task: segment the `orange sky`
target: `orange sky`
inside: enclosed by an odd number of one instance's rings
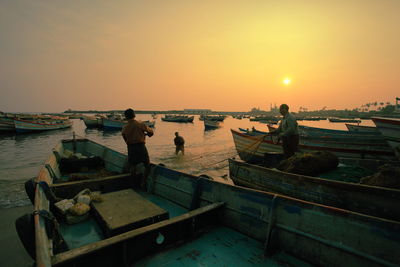
[[[193,108],[206,108],[229,111],[247,111],[254,107],[269,109],[270,103],[287,103],[294,112],[301,106],[310,110],[324,107],[341,109],[358,107],[365,103],[374,101],[393,102],[396,96],[400,96],[398,77],[400,77],[400,0],[321,1],[290,0],[239,0],[197,1],[193,0],[125,1],[52,1],[0,1],[0,110],[12,112],[56,112],[68,109],[93,109],[102,110],[131,108],[145,110],[163,110]],[[288,87],[282,81],[287,76],[293,80]]]

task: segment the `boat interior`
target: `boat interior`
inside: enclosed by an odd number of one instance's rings
[[[51,266],[93,266],[128,266],[134,263],[135,266],[169,266],[182,265],[221,266],[234,265],[263,266],[267,265],[280,266],[311,266],[310,264],[265,242],[268,225],[246,202],[254,202],[251,196],[243,195],[244,203],[233,203],[228,208],[224,201],[215,199],[211,190],[225,191],[225,188],[213,188],[217,183],[201,178],[178,172],[159,165],[152,165],[146,190],[139,189],[127,169],[127,156],[85,139],[64,140],[54,150],[39,175],[40,180],[49,182],[51,193],[58,199],[73,199],[80,192],[87,190],[94,192],[101,192],[101,202],[91,202],[89,212],[72,220],[55,208],[44,187],[39,186],[36,194],[41,200],[35,204],[45,210],[48,206],[59,222],[58,237],[50,241],[45,227],[40,227],[35,231],[45,245],[38,249],[51,260]],[[66,156],[75,160],[71,166],[79,165],[78,169],[61,164]],[[90,167],[77,164],[79,160],[92,164]],[[104,168],[109,176],[96,175],[96,171],[104,173]],[[226,194],[241,194],[230,188]],[[98,157],[104,160],[99,163],[90,161]],[[90,179],[74,179],[80,175]]]

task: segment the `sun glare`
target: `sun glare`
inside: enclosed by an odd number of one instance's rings
[[[285,78],[283,81],[283,82],[285,85],[289,85],[291,83],[291,79],[289,78]]]

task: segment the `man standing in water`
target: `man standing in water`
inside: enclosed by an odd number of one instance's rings
[[[289,106],[286,104],[282,104],[279,109],[283,117],[277,130],[272,133],[278,134],[279,138],[281,138],[285,158],[288,158],[295,154],[298,149],[299,140],[298,127],[297,121],[293,115],[289,113]]]
[[[175,136],[174,141],[176,148],[176,152],[175,150],[176,156],[180,150],[183,156],[184,154],[184,144],[185,142],[183,137],[181,136],[179,136],[179,132],[175,132]]]
[[[130,108],[124,111],[125,118],[129,121],[123,128],[122,131],[122,135],[127,146],[128,150],[128,159],[134,181],[134,186],[140,181],[136,181],[136,168],[137,164],[142,163],[144,164],[145,168],[143,180],[140,183],[140,185],[143,189],[145,187],[147,178],[150,170],[150,162],[148,153],[147,149],[145,145],[145,137],[146,135],[150,137],[154,134],[152,129],[145,125],[143,122],[135,120],[135,114],[133,109]]]

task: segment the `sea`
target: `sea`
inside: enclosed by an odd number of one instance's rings
[[[145,139],[151,162],[157,164],[161,163],[170,168],[195,175],[206,175],[217,181],[233,184],[229,177],[228,158],[238,158],[230,129],[247,128],[251,129],[253,127],[261,131],[268,131],[266,124],[250,120],[246,118],[240,120],[228,116],[217,130],[205,130],[203,121],[199,121],[199,116],[195,116],[194,123],[183,123],[165,122],[161,120],[161,113],[156,120],[153,137]],[[12,134],[0,134],[0,208],[9,208],[31,204],[24,191],[24,182],[36,176],[54,147],[63,139],[71,139],[74,132],[77,137],[87,138],[125,154],[128,152],[120,131],[106,131],[99,129],[87,129],[82,119],[72,119],[73,123],[72,128],[36,133]],[[300,125],[342,130],[346,130],[345,123],[331,123],[327,120],[319,121],[299,121]],[[173,141],[176,131],[185,138],[185,155],[175,155],[175,146]],[[136,118],[140,120],[152,120],[151,114],[138,114]],[[360,125],[373,126],[373,121],[363,119]]]

